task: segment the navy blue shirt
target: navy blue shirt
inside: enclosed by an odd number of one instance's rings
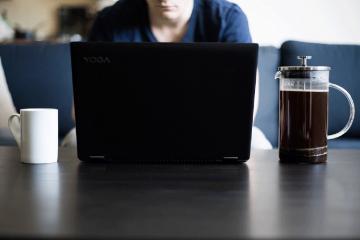
[[[181,42],[228,42],[251,43],[252,41],[249,29],[247,17],[238,5],[229,2],[225,0],[194,0],[194,6],[192,14],[188,24],[188,28]],[[158,42],[151,30],[147,3],[146,0],[120,0],[112,6],[105,9],[99,13],[95,21],[89,36],[89,41],[133,42]]]

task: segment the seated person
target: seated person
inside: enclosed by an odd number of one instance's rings
[[[237,5],[224,0],[119,0],[113,6],[106,8],[98,14],[89,36],[89,41],[128,42],[225,42],[248,43],[252,42],[247,18],[243,11]],[[270,149],[271,145],[264,135],[259,129],[254,127],[252,147],[257,148]],[[256,94],[254,117],[255,117],[258,105],[258,94]],[[68,136],[65,140],[65,144],[75,137]]]
[[[133,42],[230,42],[251,43],[252,39],[249,30],[247,18],[241,9],[235,4],[222,0],[119,0],[116,4],[103,10],[97,16],[89,37],[89,41]]]

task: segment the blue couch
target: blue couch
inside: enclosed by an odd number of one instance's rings
[[[0,45],[0,56],[2,60],[10,91],[17,109],[32,107],[51,107],[59,109],[59,135],[61,139],[73,126],[71,118],[72,93],[70,53],[68,44],[50,44],[38,43],[29,45]],[[314,60],[309,63],[315,65],[327,65],[332,67],[331,81],[344,87],[350,92],[354,99],[356,106],[360,106],[360,92],[356,91],[360,84],[360,46],[316,44],[290,41],[284,43],[280,49],[272,47],[261,47],[259,55],[260,87],[260,103],[259,110],[255,125],[262,129],[274,147],[277,147],[278,129],[278,81],[274,77],[277,67],[281,65],[291,65],[298,64],[296,56],[301,55],[312,55]],[[347,120],[348,113],[347,102],[340,94],[331,92],[330,96],[329,129],[331,133],[340,130]],[[360,122],[356,117],[353,127],[344,137],[329,142],[330,147],[337,148],[360,148]],[[15,143],[7,129],[0,129],[0,145],[14,145]]]

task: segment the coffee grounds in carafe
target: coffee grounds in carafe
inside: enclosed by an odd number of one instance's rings
[[[327,161],[327,134],[328,92],[324,91],[311,91],[292,90],[288,91],[280,91],[280,161],[283,162],[294,163],[298,162],[319,163]]]

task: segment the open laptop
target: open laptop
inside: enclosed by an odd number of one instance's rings
[[[258,44],[200,43],[189,44],[183,43],[71,43],[71,50],[78,150],[78,158],[84,161],[112,161],[128,163],[139,162],[193,162],[198,163],[225,162],[243,162],[249,159],[250,153],[258,48]]]

